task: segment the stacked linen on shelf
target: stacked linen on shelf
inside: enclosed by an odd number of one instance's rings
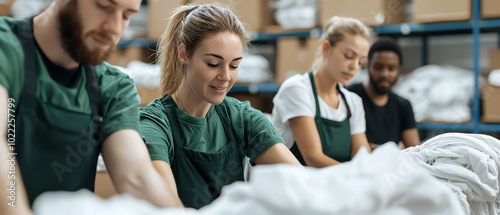
[[[270,0],[269,4],[274,10],[275,8],[274,17],[278,24],[285,29],[295,29],[312,28],[317,26],[318,22],[317,16],[318,12],[318,5],[317,0]]]
[[[385,144],[370,154],[363,148],[352,161],[338,165],[320,169],[287,165],[264,165],[253,168],[249,183],[237,182],[223,188],[221,196],[211,204],[202,208],[198,211],[190,209],[157,209],[142,200],[133,201],[131,196],[120,196],[114,197],[110,200],[103,200],[91,195],[87,192],[67,193],[51,193],[43,194],[35,201],[34,210],[37,215],[43,215],[118,214],[122,215],[137,214],[158,214],[167,215],[171,214],[236,215],[266,215],[341,214],[378,214],[382,215],[429,214],[458,215],[465,214],[458,200],[448,186],[438,180],[422,169],[410,166],[400,159],[401,151],[393,144]]]
[[[265,82],[269,82],[273,80],[273,75],[270,69],[270,64],[268,60],[262,56],[258,55],[254,55],[245,53],[243,56],[243,60],[239,65],[239,73],[237,78],[237,82],[248,84],[256,84]],[[135,84],[138,85],[152,88],[156,88],[160,87],[160,81],[161,69],[159,65],[155,64],[144,63],[144,62],[135,60],[129,63],[126,68],[118,66],[114,66],[124,73],[129,75],[133,79]]]
[[[260,83],[269,82],[273,80],[273,75],[270,69],[270,64],[268,60],[264,57],[260,55],[255,55],[247,53],[243,53],[243,59],[239,65],[239,71],[237,79],[237,82],[247,84],[256,84]]]
[[[489,83],[495,86],[500,87],[500,69],[496,69],[496,70],[491,71],[488,76],[488,83]]]
[[[114,66],[122,72],[130,76],[134,81],[136,85],[144,86],[154,88],[160,87],[160,66],[154,64],[150,64],[139,61],[132,61],[128,64],[126,68],[118,66]]]
[[[413,166],[417,166],[423,168],[429,173],[445,183],[454,191],[467,214],[477,215],[482,214],[488,214],[495,215],[500,214],[500,198],[499,187],[500,176],[499,172],[500,166],[500,141],[490,136],[477,134],[449,133],[437,136],[427,141],[420,146],[408,148],[402,151],[402,159],[408,161]]]
[[[474,72],[457,67],[449,66],[427,65],[416,69],[411,73],[404,77],[394,86],[393,91],[399,95],[409,100],[412,104],[416,121],[421,122],[429,121],[436,122],[463,123],[471,120],[471,110],[470,105],[473,97],[474,89]]]

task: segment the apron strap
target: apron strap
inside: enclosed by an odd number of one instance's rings
[[[164,106],[167,111],[167,115],[172,130],[172,134],[174,143],[174,158],[171,167],[173,168],[175,160],[175,154],[182,152],[182,146],[181,144],[184,139],[180,132],[180,128],[177,116],[175,112],[175,107],[176,105],[174,101],[171,96],[167,94],[162,98],[162,102]],[[203,174],[203,170],[198,166],[194,163],[192,163],[193,166],[207,184],[211,181],[209,177],[205,174]],[[208,186],[209,191],[214,199],[218,197],[219,193],[214,186]],[[185,159],[188,159],[184,154]]]
[[[239,154],[242,155],[246,156],[245,150],[242,147],[237,140],[231,121],[230,117],[227,112],[225,107],[223,107],[219,104],[220,105],[215,105],[215,109],[217,112],[223,124],[223,125],[226,135],[230,141],[230,142],[234,142],[238,145],[237,149]]]
[[[344,94],[340,89],[340,84],[337,83],[336,88],[337,90],[340,94],[346,105],[347,109],[347,119],[350,119],[351,115],[352,117],[351,111],[346,99]]]
[[[32,26],[34,17],[18,20],[16,23],[16,35],[20,43],[21,43],[24,54],[24,74],[25,72],[24,82],[21,95],[25,93],[36,95],[37,85],[37,72],[39,69],[38,61],[36,57],[35,45],[34,40],[33,30]],[[22,99],[22,96],[19,97],[19,104]],[[17,104],[16,109],[20,106]],[[16,113],[17,116],[17,110]]]
[[[316,89],[313,75],[313,71],[309,71],[308,73],[310,80],[312,88],[315,101],[316,113],[316,118],[321,118],[321,113],[318,98],[316,97],[318,97]]]
[[[91,114],[91,126],[96,126],[95,127],[94,139],[96,140],[99,145],[103,142],[102,135],[99,135],[102,129],[103,121],[103,117],[102,108],[100,108],[101,101],[96,71],[94,66],[84,66],[84,70],[86,78],[86,86],[89,97],[89,100],[92,113]],[[94,127],[91,128],[92,131]]]
[[[162,98],[162,102],[167,112],[167,116],[172,130],[172,134],[174,142],[175,151],[183,149],[181,144],[183,140],[183,136],[181,135],[179,123],[175,112],[175,108],[176,104],[170,95],[167,95]],[[219,105],[215,105],[215,108],[223,124],[226,135],[231,142],[236,140],[233,128],[232,128],[229,116],[228,116],[226,111],[223,110],[223,107],[219,107]],[[195,164],[192,166],[199,172],[201,177],[208,183],[212,180],[205,174],[202,172],[205,171]],[[215,187],[207,186],[214,199],[218,197],[220,194]],[[241,147],[238,147],[240,153],[243,153]]]
[[[321,118],[321,114],[318,97],[316,89],[314,80],[313,73],[314,72],[310,71],[308,73],[311,83],[315,100],[316,112],[316,118]],[[339,85],[337,82],[336,88],[337,90],[340,94],[346,105],[347,109],[347,119],[350,119],[351,115],[352,117],[351,111],[344,94],[340,89]]]
[[[177,134],[181,134],[180,132],[180,128],[176,113],[175,112],[175,105],[173,100],[171,96],[167,94],[162,98],[162,102],[164,106],[167,111],[167,118],[168,116],[170,127],[171,125],[173,139],[175,148],[181,148],[181,142],[184,141],[182,135],[175,135]]]
[[[167,116],[169,120],[171,126],[174,142],[174,147],[182,147],[181,143],[183,139],[182,135],[175,135],[180,133],[179,127],[180,128],[176,113],[175,112],[175,105],[171,95],[167,95],[162,98],[162,102],[168,114]],[[215,109],[217,112],[223,124],[226,135],[231,142],[237,140],[235,136],[233,128],[231,125],[230,119],[226,111],[223,111],[223,108],[218,105],[215,105]]]

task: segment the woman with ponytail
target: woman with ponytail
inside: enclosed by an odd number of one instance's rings
[[[273,100],[274,104],[272,122],[279,132],[292,152],[303,165],[315,167],[325,167],[351,160],[361,147],[365,147],[370,152],[370,148],[365,133],[365,121],[362,101],[360,97],[344,88],[340,84],[346,84],[359,70],[368,55],[370,34],[370,29],[356,19],[339,17],[332,17],[324,28],[316,60],[313,65],[313,70],[303,75],[296,75],[286,80],[281,86],[278,93]]]
[[[167,29],[162,36],[159,45],[159,63],[161,67],[161,86],[165,96],[152,102],[141,110],[141,133],[147,145],[154,166],[163,177],[177,192],[184,205],[188,207],[199,208],[208,204],[220,195],[222,187],[236,181],[243,181],[244,157],[249,157],[252,164],[265,164],[286,163],[299,165],[298,161],[283,143],[283,140],[267,118],[261,112],[250,107],[249,103],[244,103],[226,96],[236,79],[243,52],[247,45],[248,40],[243,25],[229,9],[211,5],[181,6],[174,11]]]

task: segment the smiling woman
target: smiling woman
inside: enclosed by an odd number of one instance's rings
[[[161,67],[161,84],[165,96],[152,102],[141,110],[141,134],[147,145],[151,158],[156,169],[178,194],[184,205],[188,207],[200,208],[210,203],[219,196],[222,187],[236,181],[242,181],[245,156],[250,158],[251,163],[262,164],[287,163],[299,165],[298,161],[285,146],[282,139],[264,114],[250,107],[249,103],[244,103],[226,96],[237,78],[239,65],[248,40],[242,24],[230,10],[212,5],[203,5],[199,6],[182,6],[175,10],[170,22],[159,43],[159,63]]]
[[[313,70],[303,75],[297,75],[288,79],[283,83],[273,101],[274,105],[272,122],[284,139],[289,148],[302,164],[315,167],[324,167],[351,160],[361,147],[365,147],[370,151],[367,139],[365,135],[365,123],[364,112],[361,98],[355,94],[343,88],[340,84],[345,84],[356,74],[367,57],[369,49],[370,29],[356,19],[339,17],[332,17],[324,28],[324,32],[321,38],[322,42],[318,50],[317,58],[313,66]]]

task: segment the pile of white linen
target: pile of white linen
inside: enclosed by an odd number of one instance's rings
[[[262,56],[245,53],[241,62],[239,66],[239,74],[237,80],[237,82],[248,84],[256,84],[265,82],[269,82],[273,80],[273,76],[270,69],[270,65],[268,60]],[[161,70],[159,65],[155,64],[151,64],[140,61],[131,61],[126,68],[118,66],[114,66],[124,73],[129,75],[134,81],[136,85],[151,87],[160,87],[160,76]]]
[[[286,29],[290,29],[311,28],[317,26],[317,17],[318,11],[317,4],[318,6],[317,0],[271,0],[269,3],[270,7],[275,9],[274,17],[277,22],[281,26]]]
[[[474,72],[453,66],[426,65],[416,69],[408,75],[393,88],[394,92],[407,99],[412,103],[416,121],[420,122],[427,121],[441,122],[460,123],[470,121],[471,117],[471,110],[470,105],[473,97],[474,89]]]
[[[13,2],[11,7],[10,10],[12,17],[19,18],[24,18],[31,17],[37,15],[42,11],[46,9],[52,2],[54,0],[18,0],[14,1],[4,1],[4,3],[11,2]]]
[[[239,71],[237,79],[237,82],[248,84],[256,84],[260,83],[269,82],[273,80],[273,75],[270,69],[270,64],[268,60],[264,57],[260,55],[255,55],[247,53],[243,53],[243,59],[239,65]]]
[[[488,76],[488,82],[493,85],[499,87],[500,87],[500,69],[496,69],[496,70],[491,71]]]
[[[102,199],[96,196],[90,191],[82,189],[76,192],[52,192],[43,194],[37,198],[33,206],[33,210],[36,215],[147,215],[185,215],[200,214],[195,209],[159,209],[144,200],[135,198],[131,195],[125,194],[113,197],[109,199]]]
[[[500,204],[499,185],[500,177],[499,173],[500,165],[500,141],[490,136],[477,134],[449,133],[437,136],[416,147],[409,148],[402,151],[402,159],[408,161],[412,166],[424,168],[429,173],[445,183],[454,191],[467,214],[488,214],[495,215],[500,214]]]
[[[399,215],[412,214],[450,214],[459,215],[464,213],[458,200],[447,185],[442,183],[422,169],[410,166],[401,159],[399,149],[393,144],[385,144],[371,154],[362,149],[351,162],[321,169],[309,168],[287,165],[264,165],[253,168],[249,183],[237,182],[223,188],[221,196],[211,204],[197,211],[186,209],[157,209],[142,200],[135,200],[129,196],[121,196],[115,197],[110,200],[103,200],[84,192],[70,193],[66,192],[58,193],[47,193],[42,195],[35,201],[34,208],[37,215],[45,215],[118,214],[122,215],[135,214],[159,214],[166,215],[170,214],[241,215],[250,214],[268,215],[339,214],[379,214],[388,215],[395,214]]]

